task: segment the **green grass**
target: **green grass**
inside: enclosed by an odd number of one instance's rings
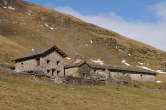
[[[31,76],[17,75],[11,75],[1,71],[0,74],[0,110],[166,110],[166,91],[163,89],[158,89],[158,86],[154,84],[140,84],[140,88],[134,88],[125,86],[113,85],[108,85],[104,86],[102,85],[94,86],[76,85],[64,84],[58,85],[44,78],[36,80]],[[152,85],[156,87],[156,88],[151,89],[147,87],[152,86]],[[161,87],[166,88],[166,85]]]

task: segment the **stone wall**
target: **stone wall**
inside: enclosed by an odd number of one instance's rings
[[[74,67],[69,69],[65,69],[65,76],[68,77],[82,78],[86,78],[86,77],[90,76],[91,72],[90,71],[90,67],[89,69],[88,65],[84,65],[80,67]]]
[[[15,66],[15,71],[18,72],[29,71],[36,70],[34,71],[39,70],[41,69],[38,67],[37,68],[37,64],[35,59],[31,59],[31,60],[24,61],[16,63]]]
[[[65,77],[70,77],[81,78],[81,76],[78,72],[79,68],[77,67],[73,68],[67,69],[65,71]]]
[[[129,74],[129,76],[130,76],[132,80],[141,81],[155,81],[156,77],[157,76],[152,75],[140,74]]]
[[[73,68],[65,69],[65,73],[66,75],[64,76],[69,77],[82,78],[82,73],[86,73],[87,71],[87,69],[89,69],[89,73],[86,75],[86,79],[89,80],[89,79],[94,80],[102,81],[105,80],[106,82],[109,81],[118,81],[116,82],[121,81],[134,80],[139,81],[155,81],[156,76],[154,75],[147,74],[141,73],[143,74],[139,73],[135,73],[125,72],[126,71],[122,72],[113,72],[109,70],[105,69],[107,70],[102,69],[104,70],[98,69],[100,70],[89,68],[88,66],[88,68],[83,70],[83,69],[80,68],[82,67],[77,67]]]
[[[45,73],[47,75],[52,77],[53,78],[60,77],[64,77],[64,61],[62,57],[57,53],[55,52],[53,52],[48,55],[44,57],[41,57],[40,60],[40,65],[37,65],[37,63],[36,59],[31,59],[26,61],[18,62],[17,62],[15,66],[15,70],[16,72],[31,71],[41,71]]]
[[[131,74],[129,73],[130,74],[119,72],[109,72],[109,78],[111,78],[116,81],[120,81],[121,79],[121,81],[128,80],[132,80],[132,79],[129,75]]]
[[[41,58],[41,66],[40,66],[44,72],[53,77],[64,77],[64,60],[63,59],[58,53],[54,52],[50,54],[45,57]],[[52,76],[52,69],[55,69],[54,76]]]

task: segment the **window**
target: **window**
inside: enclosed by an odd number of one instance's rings
[[[22,68],[24,64],[24,63],[22,61],[21,66]]]
[[[53,74],[55,71],[55,69],[52,69]]]
[[[40,66],[40,58],[36,58],[37,66]]]
[[[50,60],[47,60],[47,64],[51,63],[50,62]]]
[[[82,73],[83,78],[85,79],[86,77],[86,73]]]
[[[57,76],[59,76],[60,71],[57,71]]]
[[[142,73],[140,76],[143,77]]]
[[[61,61],[57,61],[57,66],[60,62]]]

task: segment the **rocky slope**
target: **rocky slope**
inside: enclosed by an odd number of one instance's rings
[[[20,0],[14,0],[12,6],[8,8],[4,7],[3,1],[0,1],[0,61],[2,62],[9,63],[12,58],[24,52],[31,51],[32,48],[38,49],[52,45],[56,45],[62,49],[72,58],[76,56],[80,56],[84,58],[93,62],[99,62],[104,61],[105,65],[115,66],[127,68],[140,68],[166,71],[166,53],[160,50],[154,48],[150,46],[134,40],[128,38],[117,33],[85,22],[72,16],[61,13],[51,9]],[[95,59],[100,59],[98,61]]]

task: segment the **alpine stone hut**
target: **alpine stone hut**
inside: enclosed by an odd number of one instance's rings
[[[65,68],[65,77],[70,77],[82,79],[89,79],[108,82],[109,81],[118,81],[129,80],[146,81],[155,81],[155,80],[157,73],[146,70],[139,70],[129,69],[113,67],[98,65],[93,65],[86,62],[82,62],[73,64],[69,65],[66,65]]]
[[[56,46],[51,46],[53,47],[50,47],[43,49],[37,51],[33,50],[30,52],[22,55],[18,57],[13,60],[15,63],[15,71],[18,72],[40,72],[46,75],[51,77],[52,78],[60,77],[64,77],[64,58],[68,56],[60,49]]]

